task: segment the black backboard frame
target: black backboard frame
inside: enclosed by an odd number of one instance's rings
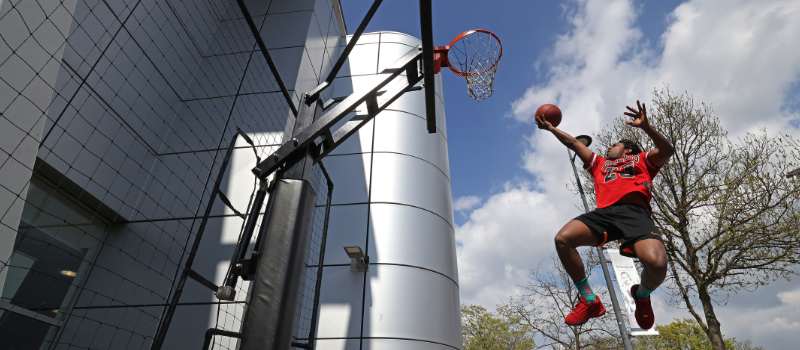
[[[433,56],[434,50],[432,28],[432,0],[420,0],[419,8],[420,12],[421,39],[422,41],[422,62],[423,78],[425,98],[427,127],[429,133],[436,133],[436,118],[435,91],[434,68]]]

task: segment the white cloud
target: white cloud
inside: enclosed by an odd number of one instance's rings
[[[701,99],[712,104],[721,117],[725,126],[734,134],[763,127],[775,130],[786,127],[790,118],[798,118],[798,111],[787,110],[785,101],[790,87],[800,79],[800,50],[794,43],[795,36],[800,32],[800,22],[795,20],[800,14],[800,5],[795,1],[774,1],[767,3],[748,1],[701,0],[685,2],[671,14],[669,26],[661,38],[662,52],[642,45],[642,33],[634,26],[636,18],[633,6],[627,1],[602,2],[598,1],[579,1],[579,10],[571,21],[572,31],[560,37],[545,59],[550,73],[549,79],[530,88],[512,106],[513,113],[519,120],[530,120],[532,112],[542,103],[556,101],[564,111],[564,128],[579,127],[587,131],[595,131],[614,116],[621,115],[625,105],[639,99],[646,100],[653,88],[667,86],[676,91],[687,91]]]
[[[458,198],[454,201],[453,208],[456,212],[464,212],[469,211],[473,209],[478,205],[479,205],[481,200],[480,197],[474,196],[463,196]]]
[[[663,34],[664,48],[659,65],[653,69],[656,78],[653,83],[667,83],[677,89],[684,89],[713,104],[726,126],[735,133],[759,127],[767,127],[773,130],[785,127],[790,117],[798,118],[798,111],[784,110],[784,103],[790,88],[800,77],[800,50],[795,43],[800,29],[800,23],[796,20],[800,14],[800,4],[796,1],[773,1],[767,2],[711,0],[707,1],[691,1],[683,4],[674,11],[670,28]]]
[[[653,88],[667,87],[676,92],[686,92],[712,105],[726,128],[735,136],[761,127],[773,132],[788,131],[798,135],[798,130],[789,126],[790,119],[800,120],[800,113],[789,106],[799,106],[796,90],[800,75],[800,47],[795,44],[800,28],[800,2],[791,0],[766,2],[714,0],[695,0],[682,3],[667,19],[667,28],[660,38],[645,40],[637,25],[636,7],[629,1],[578,0],[571,4],[576,9],[568,11],[571,29],[557,38],[554,45],[539,62],[547,73],[545,81],[533,82],[531,87],[510,106],[516,120],[531,123],[534,109],[542,103],[558,103],[565,115],[560,128],[575,134],[593,134],[638,99],[648,101]],[[567,188],[572,176],[563,146],[548,134],[537,131],[527,137],[528,147],[522,156],[524,167],[538,182],[532,185],[512,185],[487,199],[457,231],[462,298],[464,303],[479,303],[491,307],[506,300],[542,258],[554,253],[552,237],[562,224],[579,213],[576,195]],[[741,305],[720,307],[725,334],[770,346],[769,319],[784,325],[795,325],[799,320],[794,316],[778,316],[788,307],[797,315],[799,291],[780,293],[781,306],[756,312],[765,321],[754,326],[747,317],[748,325],[736,323],[736,313],[746,309]],[[684,317],[689,315],[673,309],[668,315]],[[793,332],[794,342],[800,341],[800,334]]]
[[[778,293],[778,297],[783,304],[797,307],[800,306],[800,288],[795,290]]]
[[[737,303],[733,300],[726,306],[717,308],[717,313],[722,322],[724,335],[735,337],[740,340],[751,340],[754,344],[763,346],[768,349],[786,349],[795,348],[800,338],[797,331],[800,327],[800,289],[795,282],[795,289],[777,293],[778,304],[768,306]],[[765,291],[760,291],[755,294],[761,298],[768,298],[776,295]]]
[[[491,307],[504,302],[526,281],[531,268],[552,254],[555,231],[564,219],[562,211],[548,201],[546,196],[524,184],[508,184],[505,190],[488,198],[483,206],[473,211],[465,224],[457,228],[460,287],[462,295],[462,302],[469,304],[477,303]]]

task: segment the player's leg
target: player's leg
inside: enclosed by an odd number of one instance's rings
[[[581,246],[594,245],[598,244],[599,240],[586,223],[578,220],[572,220],[561,228],[555,238],[556,249],[563,266],[575,284],[581,296],[579,302],[565,318],[565,323],[574,326],[580,325],[588,321],[590,318],[602,316],[606,311],[599,299],[590,288],[586,275],[582,260],[576,248]]]
[[[644,267],[641,277],[641,283],[633,286],[630,291],[636,303],[635,317],[639,326],[643,329],[648,329],[653,326],[655,319],[651,304],[650,295],[665,279],[667,268],[667,258],[665,248],[663,242],[659,239],[647,237],[636,241],[631,245],[635,254]]]
[[[582,260],[576,248],[582,246],[598,245],[598,238],[590,229],[586,224],[574,218],[566,224],[560,229],[555,238],[555,244],[558,255],[566,271],[573,281],[578,281],[584,279],[586,275]]]
[[[636,303],[635,317],[641,329],[648,329],[652,327],[655,319],[650,300],[650,293],[663,282],[666,272],[666,253],[663,243],[653,234],[656,230],[650,211],[646,208],[635,205],[619,205],[616,210],[614,218],[616,226],[622,231],[625,241],[620,250],[626,250],[630,248],[644,266],[641,283],[633,286],[630,292]]]
[[[654,238],[644,238],[633,243],[633,249],[636,255],[644,266],[641,278],[641,284],[633,285],[630,292],[634,299],[636,304],[635,317],[639,326],[643,329],[648,329],[653,326],[655,318],[652,308],[650,299],[650,295],[663,281],[666,275],[667,263],[666,251],[662,241]]]
[[[634,243],[633,247],[637,257],[644,267],[641,277],[641,287],[638,293],[640,297],[648,296],[654,290],[664,281],[667,270],[667,257],[664,244],[661,240],[653,238],[639,240]]]

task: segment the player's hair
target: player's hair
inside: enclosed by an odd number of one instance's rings
[[[634,141],[627,139],[622,139],[618,142],[623,144],[625,149],[630,149],[632,154],[639,154],[641,151],[641,147]]]

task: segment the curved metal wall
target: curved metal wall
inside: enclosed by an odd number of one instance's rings
[[[408,92],[359,131],[354,137],[325,160],[335,182],[335,187],[323,278],[317,343],[318,349],[461,349],[458,282],[448,155],[441,77],[436,76],[438,130],[437,134],[427,134],[423,91]],[[349,75],[338,80],[334,89],[344,93],[349,83],[353,90],[367,89],[377,79],[377,74],[406,52],[417,49],[421,41],[408,35],[392,31],[364,34],[350,56]],[[342,246],[360,245],[371,259],[367,272],[352,272]]]

